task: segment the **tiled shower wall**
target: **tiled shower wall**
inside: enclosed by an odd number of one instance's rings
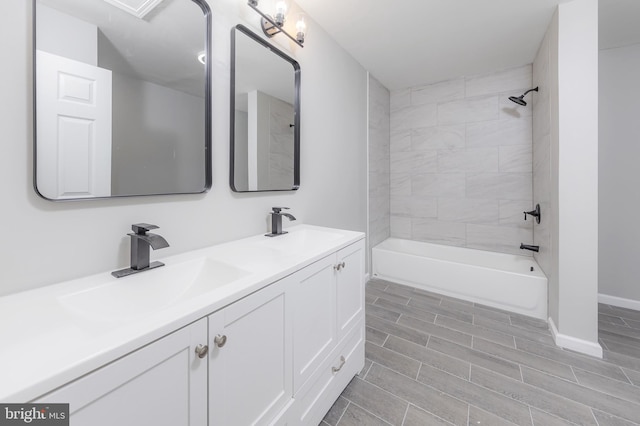
[[[370,249],[390,236],[390,165],[389,161],[390,145],[390,92],[371,75],[369,81],[369,217],[369,230],[368,241]]]
[[[524,221],[523,211],[532,209],[532,112],[531,103],[524,108],[508,100],[508,96],[519,95],[532,86],[532,65],[522,67],[481,75],[462,77],[424,86],[419,86],[391,92],[390,149],[390,182],[391,236],[435,243],[525,255],[532,253],[519,249],[520,243],[531,244],[533,240],[531,220]],[[530,93],[525,100],[530,101],[535,94]]]
[[[533,81],[535,85],[539,86],[540,90],[532,101],[533,117],[533,191],[535,203],[540,203],[543,221],[539,224],[535,224],[533,232],[534,236],[534,243],[540,247],[539,253],[535,254],[536,261],[548,277],[553,277],[552,264],[552,256],[551,219],[553,210],[557,211],[557,204],[552,197],[551,164],[551,100],[550,96],[551,80],[550,59],[551,61],[550,30],[548,30],[541,44],[533,64]]]

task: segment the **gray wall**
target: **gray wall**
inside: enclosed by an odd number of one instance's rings
[[[541,203],[543,223],[534,227],[535,242],[542,247],[536,258],[548,278],[549,321],[557,345],[601,357],[602,350],[598,343],[597,308],[598,273],[598,61],[597,0],[581,0],[561,4],[553,17],[534,63],[534,84],[541,86],[534,103],[534,193]]]
[[[195,192],[201,191],[204,187],[204,162],[202,158],[204,151],[204,99],[113,71],[113,100],[112,185],[112,195],[121,195],[160,193]]]
[[[369,99],[368,103],[369,119],[369,225],[368,238],[369,250],[390,236],[390,92],[370,74],[369,79]]]
[[[443,244],[525,255],[531,253],[519,249],[520,243],[533,243],[532,222],[523,220],[523,211],[532,209],[532,110],[530,106],[522,107],[508,100],[509,96],[520,94],[531,87],[532,72],[531,65],[487,74],[456,78],[439,83],[393,91],[391,97],[391,236]]]
[[[95,66],[97,65],[98,47],[98,32],[96,26],[63,13],[49,7],[42,5],[38,5],[38,27],[36,44],[38,49],[54,54]]]
[[[129,261],[129,241],[126,235],[132,223],[147,222],[160,226],[159,232],[172,246],[153,253],[154,258],[180,253],[218,243],[267,232],[270,207],[280,205],[288,206],[300,222],[361,231],[365,231],[367,213],[366,194],[367,72],[327,35],[320,26],[310,23],[313,30],[302,49],[290,45],[285,37],[277,36],[270,41],[288,52],[300,62],[302,73],[302,152],[301,189],[293,193],[237,194],[229,189],[229,72],[230,28],[240,22],[260,33],[259,16],[244,3],[233,0],[209,1],[213,19],[213,112],[213,189],[206,194],[53,203],[39,198],[33,189],[31,38],[32,34],[31,1],[0,1],[0,39],[4,40],[2,60],[3,77],[0,87],[5,99],[0,104],[0,117],[3,136],[0,159],[0,183],[3,201],[0,217],[2,228],[2,244],[0,294],[7,294],[101,272],[106,272],[125,267]]]
[[[638,103],[640,96],[640,44],[599,51],[599,79],[600,105],[599,114],[599,195],[599,292],[603,295],[626,299],[626,306],[640,309],[640,288],[636,266],[640,257],[640,227],[637,220],[637,214],[640,210],[640,199],[637,188],[640,178],[638,163],[640,159],[640,107]]]

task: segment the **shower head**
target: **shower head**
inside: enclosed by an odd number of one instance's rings
[[[529,93],[529,92],[534,91],[538,92],[538,87],[535,87],[535,88],[528,90],[522,95],[518,97],[512,96],[508,99],[515,103],[522,106],[526,106],[527,104],[525,100],[524,102],[524,96]]]
[[[510,100],[513,102],[522,106],[526,106],[527,104],[525,100],[524,102],[524,95],[522,95],[518,97],[512,96],[510,96],[509,99]]]

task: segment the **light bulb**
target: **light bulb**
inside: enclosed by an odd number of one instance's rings
[[[276,3],[276,10],[275,21],[278,26],[282,26],[283,25],[285,21],[285,17],[287,10],[287,6],[286,2],[281,0]]]
[[[297,41],[304,44],[304,40],[307,26],[306,25],[305,18],[303,14],[299,15],[298,20],[296,24],[297,35],[296,36]]]

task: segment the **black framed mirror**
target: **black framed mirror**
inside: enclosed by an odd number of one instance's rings
[[[274,47],[242,25],[237,25],[231,32],[230,154],[230,186],[234,192],[285,191],[298,190],[300,183],[300,67],[297,61],[278,49]]]
[[[151,195],[201,193],[210,189],[212,183],[211,148],[211,67],[206,59],[211,57],[211,13],[206,0],[149,0],[144,2],[123,0],[33,0],[34,20],[34,187],[41,197],[54,201]]]

